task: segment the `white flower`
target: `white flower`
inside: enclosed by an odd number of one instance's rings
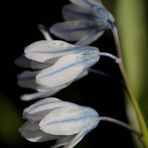
[[[43,41],[38,41],[33,43],[25,48],[25,56],[17,60],[18,63],[25,67],[29,67],[29,66],[33,69],[37,69],[37,71],[26,71],[18,75],[18,84],[22,87],[30,88],[38,91],[34,93],[22,95],[21,99],[26,101],[30,100],[49,96],[53,95],[73,82],[87,75],[90,67],[97,63],[101,55],[102,56],[107,56],[114,59],[118,63],[119,59],[112,55],[108,53],[105,53],[99,52],[99,49],[91,46],[73,45],[63,41],[55,40],[47,41],[49,40],[41,40]],[[26,61],[25,57],[26,57],[29,60],[28,64]]]
[[[72,82],[77,80],[87,75],[88,73],[88,68],[95,64],[99,59],[100,57],[98,48],[93,47],[89,46],[81,46],[73,45],[63,41],[55,40],[50,41],[44,40],[40,41],[38,41],[34,43],[33,43],[25,48],[25,57],[34,62],[31,62],[31,67],[35,66],[34,67],[34,69],[40,69],[37,71],[26,71],[19,75],[18,78],[19,79],[18,83],[20,86],[34,89],[38,91],[39,92],[31,94],[23,95],[21,98],[24,100],[30,100],[43,97],[50,96],[54,94],[71,84]]]
[[[106,29],[110,28],[112,29],[114,25],[114,19],[112,15],[103,5],[99,0],[69,0],[74,4],[69,4],[63,7],[62,11],[63,15],[63,16],[66,21],[61,23],[58,23],[54,25],[50,28],[50,32],[59,37],[68,41],[77,41],[76,45],[77,44],[85,45],[91,43],[98,39],[103,33]]]
[[[84,107],[76,104],[60,100],[56,98],[46,98],[32,105],[24,110],[23,114],[24,118],[28,120],[19,130],[23,137],[32,142],[40,142],[53,140],[57,140],[56,145],[53,146],[53,148],[61,147],[62,146],[65,148],[73,148],[86,134],[97,126],[99,122],[99,116],[97,112],[93,109],[88,107]]]

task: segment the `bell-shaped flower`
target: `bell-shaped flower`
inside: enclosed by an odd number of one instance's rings
[[[73,82],[87,75],[88,73],[89,68],[93,65],[99,60],[100,56],[108,56],[116,60],[117,61],[118,59],[114,56],[108,53],[105,53],[99,52],[98,48],[90,46],[74,45],[68,43],[63,41],[55,40],[50,41],[46,40],[42,40],[44,41],[38,41],[34,43],[33,43],[25,48],[25,57],[31,61],[31,67],[35,67],[31,69],[39,69],[36,71],[26,71],[19,75],[18,78],[19,79],[18,84],[23,87],[30,88],[37,90],[38,92],[31,94],[26,94],[22,96],[22,100],[29,100],[50,96],[56,93],[69,85]]]
[[[107,10],[99,0],[71,0],[69,1],[73,4],[69,4],[63,7],[62,11],[63,15],[63,18],[67,21],[60,23],[54,24],[52,27],[51,25],[50,32],[53,34],[59,37],[68,41],[77,41],[77,43],[75,44],[85,45],[89,44],[95,41],[102,35],[105,30],[113,27],[114,22],[114,18],[111,13]]]
[[[88,68],[93,65],[98,61],[100,56],[98,48],[93,47],[89,46],[79,46],[73,45],[63,41],[53,40],[51,41],[45,40],[41,41],[38,41],[34,43],[33,43],[25,48],[25,57],[30,60],[32,61],[31,65],[35,69],[40,69],[37,71],[26,71],[19,75],[18,78],[19,79],[18,83],[20,86],[34,89],[38,91],[37,93],[29,94],[21,96],[23,100],[30,100],[43,97],[50,96],[71,84],[72,82],[81,78],[87,75],[88,71]]]
[[[42,100],[41,100],[32,105],[25,109],[23,113],[23,117],[28,120],[19,130],[23,137],[32,142],[42,142],[47,141],[56,140],[56,144],[52,147],[55,148],[63,146],[65,148],[73,148],[86,134],[92,130],[98,125],[99,121],[99,116],[97,112],[93,109],[89,107],[86,107],[82,106],[72,103],[60,100],[56,98],[47,98]]]

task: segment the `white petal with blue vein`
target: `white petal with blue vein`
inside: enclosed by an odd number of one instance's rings
[[[51,140],[55,140],[55,139],[59,138],[59,136],[47,134],[43,132],[39,129],[39,124],[38,122],[34,122],[28,121],[26,122],[25,122],[23,126],[19,129],[19,131],[23,137],[25,137],[28,141],[35,142],[42,142]]]
[[[76,5],[83,7],[89,8],[96,7],[101,4],[102,4],[100,0],[68,0],[71,2]]]
[[[72,21],[68,21],[60,23],[54,24],[55,25],[51,26],[50,31],[52,33],[55,35],[68,41],[75,41],[79,40],[84,37],[90,34],[93,30],[97,30],[98,26],[92,21],[88,20],[70,20]]]
[[[41,85],[49,87],[56,87],[72,81],[82,72],[85,67],[84,63],[77,62],[84,56],[80,54],[70,54],[72,55],[67,55],[62,57],[52,66],[48,68],[41,71],[36,77],[36,82]]]
[[[62,8],[62,14],[64,19],[67,20],[75,20],[84,19],[88,19],[93,20],[91,19],[96,19],[96,17],[92,10],[93,9],[89,9],[77,6],[72,4],[69,4],[65,6]]]
[[[82,38],[78,41],[77,40],[76,45],[88,45],[95,41],[103,35],[104,31],[99,31],[101,32],[95,31],[91,31],[93,32],[88,35]]]
[[[95,51],[90,54],[88,54],[84,56],[83,57],[81,61],[85,64],[85,69],[89,68],[99,61],[100,57],[100,53],[98,49],[97,51]]]
[[[41,121],[39,125],[41,130],[45,132],[46,133],[57,135],[72,135],[78,133],[84,128],[84,124],[85,118],[84,119],[85,114],[84,113],[82,109],[81,111],[81,107],[77,106],[64,106],[66,107],[59,108],[51,112],[46,116]]]
[[[86,107],[80,107],[82,106],[72,104],[72,105],[62,107],[52,111],[46,116],[42,119],[39,125],[42,131],[44,131],[44,132],[56,135],[72,135],[80,132],[86,129],[92,129],[92,127],[96,127],[99,121],[98,113],[94,110],[90,108]]]
[[[51,111],[57,108],[62,107],[67,105],[67,102],[62,101],[56,98],[51,97],[49,98],[48,98],[41,100],[36,103],[35,103],[24,110],[23,115],[24,118],[31,120],[38,120],[38,121],[42,119],[44,117]]]
[[[44,40],[42,41],[38,41],[26,47],[25,52],[25,56],[30,59],[40,62],[45,62],[49,60],[49,59],[53,59],[63,55],[66,54],[61,50],[74,47],[74,45],[68,43],[63,41],[58,40],[48,41]]]

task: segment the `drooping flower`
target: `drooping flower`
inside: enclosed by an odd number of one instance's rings
[[[69,1],[73,3],[71,4],[69,4],[63,7],[62,11],[63,15],[63,18],[67,21],[60,23],[54,24],[52,27],[51,25],[50,32],[53,34],[59,37],[68,41],[77,41],[76,45],[77,44],[85,45],[90,44],[95,41],[102,35],[105,30],[113,27],[114,22],[114,18],[111,13],[107,10],[99,0],[71,0]]]
[[[19,79],[18,83],[20,86],[34,89],[38,91],[37,93],[30,94],[26,94],[21,97],[24,100],[30,100],[43,97],[50,96],[56,93],[69,85],[74,81],[79,79],[85,76],[88,72],[88,68],[96,63],[99,59],[99,52],[98,48],[93,47],[89,46],[79,46],[73,45],[63,41],[55,40],[50,41],[44,40],[40,41],[36,41],[38,42],[33,43],[25,48],[25,57],[30,60],[30,64],[33,69],[39,69],[36,71],[26,71],[19,75],[18,78]]]
[[[24,53],[25,51],[25,57],[30,60],[29,64],[30,64],[32,69],[39,69],[36,71],[26,71],[19,75],[18,78],[19,79],[18,84],[23,87],[30,88],[31,88],[38,91],[38,92],[30,94],[26,94],[21,97],[22,100],[29,100],[50,96],[56,93],[69,85],[73,82],[87,75],[88,73],[88,69],[93,65],[99,60],[100,56],[108,56],[116,60],[118,60],[116,57],[108,53],[105,53],[99,52],[98,48],[90,46],[74,45],[68,43],[63,41],[55,40],[50,41],[46,40],[41,40],[43,41],[38,41],[26,47]]]
[[[93,109],[89,107],[86,107],[82,106],[72,103],[60,100],[56,98],[47,98],[42,100],[41,100],[32,105],[25,109],[23,113],[23,117],[28,120],[19,130],[23,137],[32,142],[41,142],[53,140],[56,140],[56,144],[52,147],[55,148],[63,146],[65,148],[73,148],[86,134],[92,130],[98,125],[99,121],[99,116],[97,112]]]

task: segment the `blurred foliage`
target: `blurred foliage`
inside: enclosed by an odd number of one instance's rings
[[[128,79],[134,93],[140,104],[141,110],[142,110],[146,120],[148,126],[148,73],[148,67],[147,69],[148,59],[147,57],[148,53],[148,47],[147,36],[148,34],[146,26],[147,26],[146,11],[147,1],[141,0],[142,1],[128,0],[118,0],[117,2],[116,13],[118,28],[120,36],[122,48],[123,48],[122,53],[123,51],[124,61],[128,75]],[[127,106],[127,112],[129,119],[134,126],[136,126],[136,119],[130,103],[128,101]]]
[[[15,146],[20,143],[20,134],[18,132],[18,128],[20,127],[21,123],[21,118],[16,107],[11,101],[10,99],[4,96],[0,95],[0,115],[1,119],[0,124],[0,138],[1,142],[10,146]]]

